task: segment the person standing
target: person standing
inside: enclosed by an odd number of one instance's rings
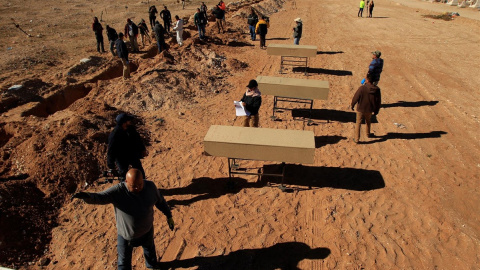
[[[258,127],[259,123],[259,117],[258,113],[262,102],[261,93],[258,88],[258,84],[256,80],[250,80],[248,86],[247,84],[247,89],[240,101],[242,102],[244,107],[250,114],[244,117],[243,127]]]
[[[164,29],[161,24],[157,21],[155,22],[155,26],[153,29],[156,38],[158,49],[158,53],[160,53],[167,48],[166,47],[166,46],[164,38]]]
[[[267,48],[266,47],[266,35],[268,31],[269,25],[268,21],[266,16],[262,16],[262,19],[260,19],[256,26],[256,33],[260,35],[260,45],[261,49]]]
[[[99,21],[97,17],[94,17],[94,21],[92,25],[92,30],[94,31],[96,39],[97,45],[97,50],[99,53],[103,53],[105,52],[104,47],[103,32],[103,28]]]
[[[118,34],[118,39],[116,40],[115,45],[117,52],[118,57],[121,59],[123,66],[123,78],[125,79],[129,79],[130,77],[130,70],[128,56],[128,50],[126,45],[124,41],[123,40],[124,36],[122,32]]]
[[[132,51],[135,52],[139,52],[138,41],[137,43],[138,30],[138,26],[131,21],[131,19],[127,19],[127,24],[125,25],[124,32],[125,33],[124,35],[129,37],[129,40],[132,47]]]
[[[152,30],[154,27],[156,19],[156,15],[158,12],[158,10],[157,10],[155,5],[151,6],[150,6],[148,13],[149,13],[149,20]]]
[[[248,17],[247,19],[247,23],[248,25],[251,38],[252,41],[255,41],[256,39],[255,27],[258,22],[258,17],[253,8],[251,8],[251,12]]]
[[[167,34],[168,33],[170,32],[170,25],[172,24],[172,20],[170,11],[167,8],[167,6],[164,6],[164,11],[163,9],[160,13],[160,17],[163,19],[164,27],[165,30]]]
[[[151,40],[149,34],[149,30],[144,19],[143,18],[139,24],[138,25],[138,29],[139,27],[142,43],[143,47],[145,47],[145,41],[148,40],[151,44]]]
[[[375,1],[371,0],[370,4],[368,5],[369,13],[369,17],[372,17],[373,10],[374,6],[374,2]]]
[[[133,122],[134,117],[125,113],[121,113],[116,118],[116,125],[114,129],[110,134],[108,139],[107,162],[107,166],[114,172],[118,167],[118,175],[124,178],[130,166],[141,171],[145,178],[145,173],[142,165],[140,159],[148,155],[148,153],[139,134],[136,129]]]
[[[176,31],[176,36],[177,42],[181,47],[183,44],[183,19],[180,19],[178,15],[175,15],[176,23],[175,28],[174,26],[173,30]]]
[[[357,16],[358,17],[363,17],[363,10],[365,6],[365,1],[363,0],[360,1],[359,10]]]
[[[132,253],[134,247],[142,246],[144,253],[145,263],[147,268],[160,269],[157,258],[154,240],[154,206],[162,212],[166,217],[169,228],[173,231],[175,226],[171,211],[166,201],[153,182],[143,179],[142,174],[138,169],[130,169],[126,175],[126,181],[122,182],[99,193],[79,192],[74,194],[73,198],[82,200],[88,204],[95,204],[100,205],[113,204],[115,213],[117,232],[117,266],[119,270],[132,270]]]
[[[118,35],[116,30],[110,27],[108,26],[110,25],[106,25],[106,29],[107,35],[110,45],[110,50],[113,56],[115,56],[114,48],[115,46],[115,42],[118,38]]]
[[[217,6],[216,5],[212,11],[213,16],[214,15],[217,27],[218,27],[218,33],[220,33],[220,28],[222,31],[223,34],[225,32],[223,24],[223,18],[225,14],[223,10],[222,11],[218,5]]]
[[[301,18],[296,18],[294,21],[296,22],[296,26],[297,27],[293,28],[294,33],[293,35],[294,39],[294,43],[295,45],[299,45],[299,42],[301,38],[302,34],[302,30],[303,26]]]
[[[199,33],[199,39],[202,40],[205,38],[205,33],[206,17],[205,17],[203,12],[201,12],[200,8],[197,8],[197,11],[194,16],[194,21],[195,25],[198,29]]]
[[[371,132],[371,118],[372,114],[377,115],[379,111],[381,104],[381,95],[380,88],[372,83],[373,78],[373,74],[367,74],[365,84],[359,87],[354,96],[351,103],[352,112],[356,104],[356,121],[354,137],[353,141],[356,143],[359,143],[360,135],[360,130],[362,121],[364,118],[366,125],[366,137],[371,138],[375,136]]]
[[[223,0],[219,0],[221,1],[218,3],[219,8],[223,11],[223,19],[222,17],[224,27],[226,27],[226,5]]]
[[[200,11],[203,13],[204,13],[205,18],[207,19],[207,24],[208,22],[208,17],[207,12],[208,10],[206,5],[203,1],[200,7]]]
[[[181,0],[182,4],[182,9],[185,9],[185,0]]]
[[[381,57],[380,59],[381,53],[379,50],[372,52],[372,60],[369,66],[368,74],[372,74],[372,79],[371,83],[375,85],[377,85],[380,79],[380,76],[383,70],[384,61]]]

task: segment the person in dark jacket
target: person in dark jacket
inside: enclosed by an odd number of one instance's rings
[[[124,31],[124,35],[129,37],[129,40],[132,47],[133,52],[139,52],[139,50],[137,38],[139,33],[138,26],[129,19],[127,19],[127,23],[125,26]]]
[[[372,52],[372,60],[369,66],[368,74],[372,74],[372,80],[373,78],[372,84],[377,85],[379,81],[380,77],[380,73],[381,74],[383,70],[383,66],[384,62],[382,58],[380,58],[381,54],[381,52],[377,50],[377,51]]]
[[[354,96],[351,103],[351,108],[353,111],[356,104],[356,110],[357,111],[356,118],[356,123],[354,137],[354,142],[358,144],[360,137],[360,130],[362,121],[364,118],[366,125],[366,137],[371,138],[375,136],[371,132],[371,118],[372,114],[377,115],[379,112],[381,104],[381,93],[380,88],[373,84],[372,85],[373,75],[368,73],[365,84],[359,87]]]
[[[155,6],[153,5],[154,6],[150,6],[148,13],[149,13],[149,20],[152,30],[154,27],[156,19],[156,15],[158,12]]]
[[[103,53],[105,52],[104,48],[103,29],[103,28],[99,21],[97,17],[94,17],[94,21],[92,25],[92,30],[94,31],[97,43],[97,51]]]
[[[168,33],[170,32],[170,26],[172,23],[172,19],[170,11],[167,8],[167,6],[164,6],[164,11],[163,9],[160,13],[160,16],[163,20],[164,24],[164,28],[167,34]]]
[[[205,18],[209,19],[208,18],[207,12],[208,10],[206,5],[203,1],[200,7],[200,11],[203,13],[204,13]],[[208,24],[208,19],[207,22]]]
[[[294,21],[296,22],[296,26],[297,27],[293,28],[294,33],[293,35],[294,39],[294,43],[295,45],[299,45],[299,42],[301,38],[302,34],[302,30],[303,26],[301,18],[296,18]]]
[[[372,0],[368,5],[368,11],[369,9],[368,17],[372,17],[372,15],[374,7],[374,1]]]
[[[145,41],[148,40],[150,44],[151,42],[151,40],[149,34],[149,30],[147,25],[144,19],[143,18],[139,24],[138,25],[138,29],[139,27],[142,43],[143,47],[145,47]]]
[[[202,40],[205,38],[205,28],[207,20],[203,12],[201,12],[200,8],[197,8],[197,11],[194,16],[194,21],[195,25],[198,29],[199,33],[199,39]]]
[[[219,34],[221,29],[223,34],[225,32],[223,23],[223,19],[225,15],[225,13],[219,6],[215,6],[212,11],[213,16],[214,15],[217,27],[218,27],[218,32]]]
[[[269,23],[266,16],[262,16],[262,19],[257,23],[255,31],[256,31],[256,33],[260,35],[260,45],[261,49],[266,48],[266,35],[268,31],[269,25]]]
[[[119,270],[132,270],[132,253],[134,247],[142,246],[144,253],[146,267],[152,269],[160,269],[156,253],[154,239],[154,206],[162,212],[167,218],[167,223],[172,232],[175,226],[171,211],[166,201],[152,181],[144,180],[140,171],[136,169],[130,169],[126,175],[126,181],[118,184],[98,193],[80,192],[74,194],[73,198],[82,200],[88,204],[95,204],[100,205],[113,204],[115,213],[117,232],[117,262]]]
[[[123,67],[123,78],[125,79],[129,79],[130,77],[130,72],[128,54],[128,50],[126,45],[124,41],[123,40],[124,36],[122,32],[118,34],[118,39],[116,40],[115,45],[117,52],[118,57],[121,59]]]
[[[252,41],[255,41],[256,39],[255,27],[258,22],[258,17],[253,8],[251,8],[251,12],[248,17],[247,19],[247,23],[248,25],[251,38]]]
[[[163,52],[161,51],[166,49],[166,46],[164,38],[164,33],[165,33],[164,29],[160,23],[157,21],[155,22],[155,26],[153,29],[156,39],[158,48],[158,52],[160,53]]]
[[[116,55],[114,51],[115,43],[118,38],[118,35],[116,30],[110,27],[108,26],[110,25],[106,25],[106,29],[107,35],[110,45],[110,50],[113,56],[115,56]]]
[[[121,113],[116,118],[117,125],[116,126],[109,136],[108,140],[107,161],[107,165],[110,169],[115,170],[118,168],[118,174],[124,178],[130,166],[141,171],[145,178],[145,173],[140,160],[148,154],[142,140],[133,123],[134,118],[132,116],[125,113]]]
[[[258,115],[262,100],[260,92],[258,88],[258,84],[256,80],[250,80],[249,84],[247,85],[247,89],[243,96],[241,100],[245,109],[251,114],[245,116],[243,124],[244,127],[258,127],[259,123],[259,115]]]

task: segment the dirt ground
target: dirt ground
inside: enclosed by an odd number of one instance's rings
[[[112,186],[99,177],[106,168],[106,142],[117,114],[127,112],[134,115],[149,152],[143,163],[148,178],[156,183],[172,208],[176,229],[171,233],[161,212],[155,211],[155,240],[158,254],[166,269],[478,269],[480,265],[480,192],[478,184],[480,169],[479,50],[475,48],[480,44],[478,10],[456,9],[471,15],[448,21],[429,19],[421,15],[442,13],[441,4],[418,1],[376,0],[373,18],[357,18],[358,1],[276,0],[228,2],[227,33],[218,34],[213,22],[207,28],[207,40],[201,43],[191,21],[187,22],[184,46],[178,47],[173,37],[167,40],[169,51],[156,56],[156,46],[148,45],[132,56],[132,78],[125,82],[121,77],[121,63],[108,53],[97,54],[91,26],[93,16],[102,17],[103,23],[122,31],[126,18],[147,19],[147,6],[167,4],[173,15],[189,18],[201,2],[189,1],[184,11],[179,3],[159,1],[129,3],[69,0],[51,1],[14,0],[2,5],[0,84],[0,266],[21,269],[111,269],[116,267],[116,229],[113,207],[89,205],[69,198],[77,191],[97,192]],[[260,115],[260,126],[266,128],[312,130],[315,135],[315,165],[287,164],[286,169],[286,193],[279,189],[276,178],[236,177],[234,189],[227,188],[227,158],[203,156],[203,139],[210,125],[242,125],[235,116],[232,101],[240,99],[248,81],[259,75],[327,80],[331,86],[328,101],[315,101],[311,126],[298,117],[299,111],[279,113],[280,121],[271,121],[273,97],[264,95]],[[308,77],[296,67],[279,74],[280,59],[259,48],[259,41],[250,41],[245,21],[251,5],[271,19],[266,43],[292,44],[293,20],[300,16],[305,24],[300,44],[318,46],[317,56],[309,60]],[[355,113],[349,110],[350,100],[366,73],[373,50],[381,50],[385,64],[380,83],[383,106],[373,125],[374,139],[362,137],[359,145],[352,141]],[[276,170],[278,163],[249,161],[245,165],[266,170]],[[133,257],[134,269],[145,269],[142,249],[136,248]],[[18,30],[9,18],[13,18],[30,37]],[[90,58],[89,62],[80,64],[82,58]],[[206,1],[208,8],[216,1]]]

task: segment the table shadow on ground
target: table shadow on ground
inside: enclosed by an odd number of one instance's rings
[[[431,131],[433,132],[423,133],[401,133],[391,132],[384,135],[378,136],[380,135],[373,135],[374,140],[364,142],[360,141],[359,144],[370,144],[387,141],[387,140],[398,139],[407,140],[420,139],[435,138],[439,138],[443,135],[447,135],[447,132],[441,131]]]
[[[306,73],[310,73],[323,74],[339,76],[351,76],[354,74],[350,71],[344,70],[337,70],[318,68],[312,68],[308,67]],[[295,72],[305,72],[305,67],[293,67],[292,71]]]
[[[413,107],[430,106],[434,106],[440,101],[399,101],[395,103],[386,104],[382,104],[381,107],[382,108],[401,107]]]
[[[335,121],[336,122],[351,123],[349,122],[356,123],[356,112],[352,111],[345,111],[326,109],[312,109],[311,112],[307,109],[292,109],[292,118],[309,118],[313,120]],[[371,118],[371,123],[378,123],[377,117],[373,114]]]
[[[385,187],[385,182],[380,172],[375,170],[371,170],[351,168],[327,167],[320,167],[291,164],[286,164],[285,173],[284,184],[289,185],[293,185],[307,187],[310,189],[314,187],[319,188],[332,187],[330,188],[362,191],[380,189]],[[277,172],[281,169],[281,164],[275,164],[271,165],[264,165],[263,169],[265,173],[272,173]],[[281,178],[275,177],[263,176],[262,181],[281,184]]]
[[[185,187],[172,188],[168,189],[159,189],[160,193],[165,196],[182,195],[198,195],[189,199],[179,200],[175,199],[167,200],[169,205],[173,207],[177,205],[189,205],[202,200],[217,198],[227,194],[234,194],[245,188],[257,188],[265,186],[267,184],[260,182],[249,182],[245,179],[237,177],[232,177],[230,180],[228,177],[222,178],[215,178],[202,177],[193,179],[189,185]]]
[[[345,52],[341,51],[317,51],[317,55],[326,54],[330,55],[335,54],[340,54]]]
[[[319,148],[325,146],[329,144],[335,144],[343,140],[347,139],[346,137],[334,135],[332,136],[328,136],[328,135],[326,136],[315,136],[314,141],[315,139],[315,148]]]
[[[188,259],[176,260],[168,262],[162,262],[160,266],[166,269],[189,268],[198,267],[194,269],[211,270],[222,270],[226,269],[233,270],[243,270],[248,269],[257,270],[269,270],[280,269],[284,270],[291,269],[300,269],[298,266],[299,262],[305,259],[314,260],[321,260],[327,258],[331,252],[329,248],[319,247],[321,248],[312,248],[305,243],[297,242],[288,242],[284,243],[279,243],[269,247],[253,249],[245,249],[234,251],[224,255],[220,255],[204,257],[196,257]]]

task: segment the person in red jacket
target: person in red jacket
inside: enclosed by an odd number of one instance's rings
[[[351,107],[352,111],[357,103],[356,111],[357,111],[356,117],[356,121],[354,137],[353,141],[358,144],[360,137],[360,131],[362,120],[365,119],[366,127],[366,136],[369,138],[375,137],[373,133],[370,133],[371,129],[371,118],[372,114],[377,115],[379,111],[381,104],[381,95],[380,88],[372,83],[373,81],[373,74],[367,74],[366,80],[365,84],[359,87],[354,96],[351,103]]]
[[[99,21],[97,17],[94,17],[94,21],[92,25],[92,30],[94,31],[97,43],[97,51],[103,53],[105,52],[104,48],[103,33],[103,28]]]
[[[124,32],[125,37],[129,36],[130,43],[132,47],[133,52],[139,52],[139,50],[137,38],[139,31],[138,26],[129,19],[127,19],[127,24],[125,25]]]

